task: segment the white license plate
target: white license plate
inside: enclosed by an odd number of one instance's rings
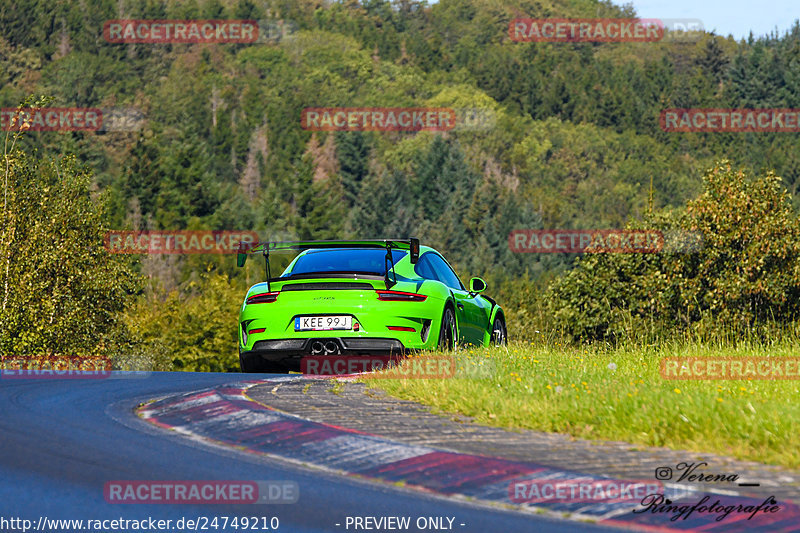
[[[348,330],[352,329],[352,316],[341,315],[339,316],[321,316],[295,317],[295,331],[322,330]]]

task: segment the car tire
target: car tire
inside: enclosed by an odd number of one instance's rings
[[[501,346],[506,345],[508,340],[507,335],[507,331],[504,319],[500,316],[496,316],[493,323],[490,341],[491,346]]]
[[[273,373],[286,374],[287,370],[281,365],[275,362],[267,361],[260,357],[251,357],[246,359],[240,356],[239,358],[240,364],[240,369],[242,373]]]
[[[443,313],[438,343],[438,348],[441,350],[451,350],[455,349],[456,343],[456,322],[455,315],[451,307],[447,306]]]

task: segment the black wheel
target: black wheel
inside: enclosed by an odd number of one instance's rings
[[[240,354],[239,359],[241,372],[246,373],[278,373],[283,374],[287,373],[287,369],[278,363],[267,361],[260,357],[252,356],[248,358],[243,358]]]
[[[451,350],[455,349],[456,339],[456,321],[455,316],[451,307],[446,307],[443,314],[440,331],[438,346],[440,350]]]
[[[497,316],[494,321],[492,328],[491,341],[490,341],[492,345],[496,346],[507,345],[507,331],[505,323],[501,316]]]

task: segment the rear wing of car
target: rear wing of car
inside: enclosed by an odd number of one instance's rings
[[[265,264],[267,283],[271,280],[269,257],[270,252],[293,252],[313,249],[340,248],[385,248],[387,253],[387,261],[386,280],[387,286],[396,282],[391,254],[392,249],[409,250],[410,262],[415,265],[418,260],[420,251],[419,239],[411,237],[407,239],[344,240],[294,241],[260,242],[252,243],[241,243],[237,257],[237,266],[241,268],[245,265],[248,253],[261,253],[265,258]],[[390,270],[394,278],[393,280],[389,278]]]

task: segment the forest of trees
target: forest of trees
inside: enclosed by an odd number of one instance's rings
[[[523,339],[537,327],[564,327],[576,338],[619,338],[613,316],[589,315],[570,279],[579,284],[587,266],[599,261],[610,274],[621,262],[653,259],[591,257],[576,267],[576,255],[514,254],[507,247],[510,230],[546,228],[619,228],[630,224],[685,223],[687,205],[699,205],[710,192],[709,176],[758,175],[752,193],[781,196],[783,224],[793,228],[800,176],[800,152],[794,133],[667,133],[658,126],[662,108],[800,108],[800,23],[787,33],[742,40],[707,33],[688,39],[649,43],[517,43],[508,39],[508,22],[516,17],[631,17],[633,9],[598,0],[441,0],[434,5],[407,0],[320,1],[310,0],[87,0],[83,2],[16,1],[0,3],[0,107],[15,107],[30,95],[51,95],[53,107],[133,108],[146,119],[132,131],[69,132],[25,132],[15,143],[16,181],[5,187],[68,187],[91,213],[92,230],[65,242],[102,248],[101,229],[254,229],[266,237],[330,238],[415,236],[448,256],[462,276],[482,275],[489,281],[489,291],[509,308],[510,334]],[[119,269],[131,282],[109,281],[99,306],[112,316],[85,314],[121,346],[151,352],[156,368],[235,369],[235,314],[246,285],[259,280],[260,266],[238,272],[230,256],[127,256],[98,260],[107,275]],[[437,132],[309,132],[300,126],[303,107],[443,107],[479,109],[493,118],[490,127]],[[102,36],[107,19],[253,19],[277,29],[255,44],[110,44]],[[702,305],[683,320],[676,317],[678,302],[701,295],[698,288],[648,307],[668,328],[700,321],[706,312],[746,324],[766,316],[760,311],[735,314],[733,296],[726,311]],[[76,225],[58,201],[49,201],[53,188],[39,199],[42,217]],[[66,346],[2,341],[0,349],[60,350]],[[9,336],[19,338],[32,320],[11,318],[3,305]],[[617,307],[642,316],[632,294],[620,296]],[[770,295],[769,316],[795,313]],[[25,262],[10,245],[4,228],[3,257]],[[3,228],[23,217],[4,204]],[[41,258],[80,270],[88,257],[65,261]],[[795,290],[796,276],[787,276],[774,291]],[[559,279],[547,297],[544,289],[555,277]],[[674,268],[699,269],[688,260]],[[609,298],[589,291],[584,298]],[[720,200],[718,209],[734,208]]]

